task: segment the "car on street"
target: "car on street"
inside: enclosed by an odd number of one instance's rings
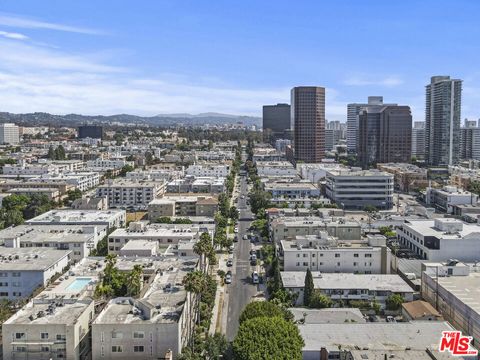
[[[227,273],[225,276],[224,280],[225,284],[230,284],[232,281],[232,277],[231,273]]]
[[[229,258],[226,263],[226,266],[229,267],[233,266],[233,259],[231,258]]]
[[[251,275],[252,281],[253,284],[258,284],[259,282],[259,276],[257,272],[255,271],[253,272],[252,273],[252,277]]]
[[[238,229],[236,226],[234,229],[234,233],[238,233]]]
[[[234,242],[238,242],[238,236],[234,236],[233,242],[234,240]]]
[[[254,253],[250,255],[250,263],[252,266],[256,266],[257,264],[257,256],[255,252]]]
[[[243,236],[243,240],[248,240],[248,236],[246,234]]]

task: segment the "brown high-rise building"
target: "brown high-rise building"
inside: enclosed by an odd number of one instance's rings
[[[291,91],[291,113],[292,129],[294,132],[294,138],[295,160],[310,163],[321,162],[325,155],[325,88],[321,87],[306,86],[304,87],[294,87]]]
[[[410,162],[411,154],[412,120],[411,112],[409,106],[388,105],[390,106],[370,106],[360,111],[359,120],[358,157],[359,161],[363,168],[367,168],[374,166],[378,163],[403,163]]]

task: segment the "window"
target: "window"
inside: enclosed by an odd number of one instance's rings
[[[115,345],[113,346],[112,347],[112,353],[122,353],[123,351],[123,347],[120,345]]]
[[[12,286],[15,287],[20,287],[21,286],[21,282],[12,282]]]
[[[355,262],[354,261],[353,266],[357,266],[357,262]]]
[[[303,266],[308,266],[308,262],[303,262]]]
[[[101,356],[104,357],[105,356],[104,347],[105,346],[101,346]]]
[[[24,346],[17,346],[16,349],[17,352],[26,352],[26,347]]]
[[[8,282],[0,282],[0,287],[8,287]]]
[[[366,259],[367,258],[371,258],[372,256],[372,254],[365,254]]]
[[[17,340],[21,339],[25,339],[26,337],[25,338],[25,333],[15,333],[15,339]]]
[[[142,345],[136,345],[138,346],[134,346],[134,352],[144,352],[144,346]]]
[[[114,332],[116,331],[112,332],[112,339],[122,339],[123,337],[123,333],[121,332]]]
[[[316,255],[317,254],[315,254],[310,255],[312,256],[313,259]]]
[[[359,256],[358,252],[357,254],[356,252],[354,255],[355,258],[358,258]]]
[[[300,254],[297,254],[296,256],[297,258],[300,257]]]
[[[62,334],[57,334],[56,336],[56,340],[66,340],[66,335]]]
[[[20,277],[21,275],[21,273],[19,272],[12,272],[12,277]]]
[[[22,295],[22,293],[20,292],[13,292],[13,296],[21,297]]]
[[[41,339],[48,339],[49,335],[48,333],[43,333],[45,332],[41,333]]]
[[[47,346],[42,346],[41,349],[42,352],[49,352],[50,350],[51,349]]]
[[[2,272],[0,272],[0,277],[7,277],[8,275],[8,273]]]
[[[9,296],[9,293],[7,292],[0,292],[0,297],[5,297]]]
[[[136,339],[143,339],[145,336],[143,331],[136,331],[134,332],[133,333],[133,338]]]
[[[339,258],[340,256],[339,252],[338,254],[337,252],[335,255],[335,258]]]

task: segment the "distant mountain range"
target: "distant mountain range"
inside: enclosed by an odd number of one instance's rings
[[[99,115],[93,116],[76,114],[58,115],[40,112],[35,113],[17,114],[5,112],[0,112],[0,122],[11,122],[22,125],[29,126],[74,126],[82,124],[99,124],[112,125],[112,123],[162,126],[173,126],[177,125],[192,126],[209,124],[213,125],[241,123],[245,125],[261,125],[261,118],[257,117],[225,114],[211,112],[194,115],[186,113],[170,114],[160,114],[149,117],[138,116],[126,114],[108,115]]]

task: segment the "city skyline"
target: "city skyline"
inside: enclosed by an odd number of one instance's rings
[[[326,119],[346,122],[346,103],[362,102],[369,95],[382,95],[386,103],[394,102],[411,107],[414,121],[424,120],[424,86],[433,75],[446,75],[463,80],[462,118],[478,119],[480,113],[476,108],[480,92],[476,86],[480,75],[476,69],[479,31],[474,14],[478,13],[480,5],[469,0],[453,3],[427,1],[420,4],[410,1],[392,5],[376,1],[359,4],[350,0],[340,4],[308,2],[297,8],[287,2],[227,4],[222,2],[206,5],[187,1],[173,4],[161,2],[126,3],[121,9],[113,8],[111,3],[56,4],[54,8],[26,0],[3,5],[0,9],[0,91],[2,111],[101,114],[129,113],[140,115],[154,115],[160,113],[189,113],[216,112],[260,116],[264,104],[289,103],[289,90],[295,86],[326,86]],[[443,26],[440,15],[446,13],[461,20],[452,27]],[[371,50],[381,48],[391,54],[386,58]]]

